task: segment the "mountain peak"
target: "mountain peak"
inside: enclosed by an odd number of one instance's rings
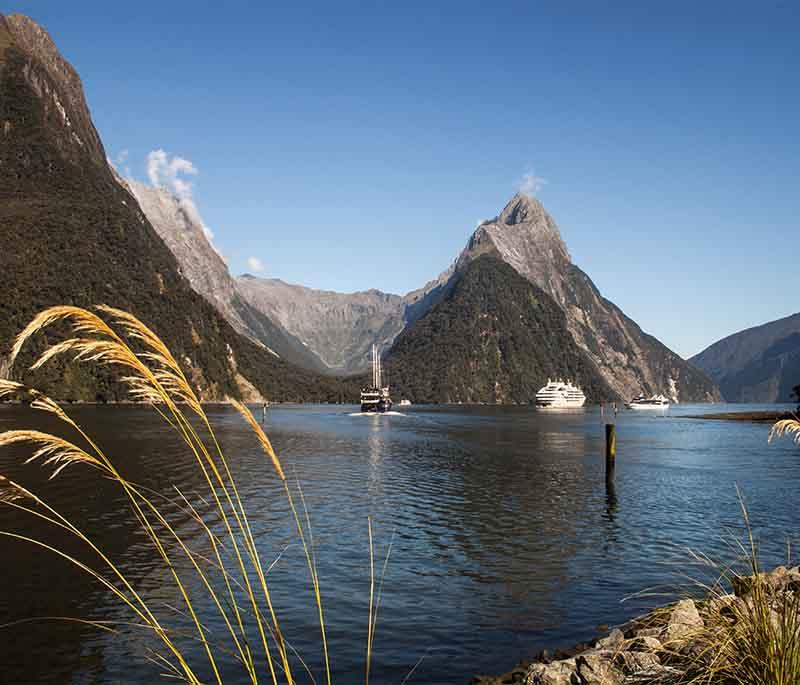
[[[545,217],[547,213],[542,204],[536,198],[518,191],[504,207],[496,222],[508,225],[513,225],[533,222]]]

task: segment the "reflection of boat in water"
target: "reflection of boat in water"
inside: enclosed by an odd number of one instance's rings
[[[548,379],[548,383],[537,392],[536,397],[536,406],[541,409],[552,408],[579,408],[584,406],[586,399],[585,395],[579,387],[573,385],[571,381],[553,380]]]
[[[401,406],[411,406],[411,401],[407,399],[402,399],[399,404]]]
[[[639,410],[640,409],[667,409],[670,405],[669,399],[660,394],[649,397],[645,397],[642,393],[632,400],[626,405],[629,409]]]
[[[389,395],[389,386],[382,387],[381,378],[381,362],[377,348],[374,344],[372,347],[372,385],[362,389],[360,394],[361,408],[362,412],[379,413],[384,413],[390,410],[392,406],[392,401]]]

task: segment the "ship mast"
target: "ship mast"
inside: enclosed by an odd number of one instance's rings
[[[381,362],[380,357],[378,353],[377,346],[373,343],[372,350],[373,383],[373,387],[377,388],[381,388]]]

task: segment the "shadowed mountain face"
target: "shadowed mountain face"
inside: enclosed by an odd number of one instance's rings
[[[456,263],[457,272],[483,254],[492,254],[509,264],[521,275],[552,297],[565,312],[568,328],[578,346],[583,349],[594,363],[610,388],[621,398],[629,399],[639,392],[667,394],[674,401],[711,401],[721,399],[718,390],[711,380],[652,337],[645,333],[615,305],[603,297],[588,276],[573,264],[554,221],[536,199],[518,193],[506,206],[496,219],[482,223],[476,230]]]
[[[59,54],[47,32],[24,16],[0,17],[0,252],[3,256],[3,278],[14,294],[0,300],[0,368],[13,338],[38,311],[55,304],[71,304],[87,307],[101,302],[131,311],[163,337],[204,399],[243,398],[307,399],[338,398],[341,389],[334,381],[294,368],[261,346],[240,336],[206,299],[196,293],[181,272],[178,263],[138,206],[136,199],[120,184],[108,164],[103,146],[93,126],[78,74]],[[96,378],[89,369],[61,364],[27,379],[59,398],[86,400],[124,398],[124,392],[111,373]]]
[[[718,383],[725,399],[732,402],[794,402],[793,388],[800,383],[800,312],[793,315],[736,333],[713,344],[689,360]]]
[[[526,404],[534,401],[536,393],[550,378],[562,377],[574,380],[581,386],[590,401],[608,399],[615,396],[586,353],[578,347],[568,329],[564,312],[550,296],[521,276],[510,266],[493,255],[484,254],[469,262],[453,276],[448,292],[421,318],[398,336],[387,358],[386,365],[387,376],[397,395],[419,402],[512,403]]]

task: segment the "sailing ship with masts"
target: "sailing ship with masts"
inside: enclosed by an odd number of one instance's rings
[[[382,374],[381,361],[377,346],[373,344],[372,349],[372,384],[362,389],[360,395],[362,412],[380,413],[384,413],[390,410],[393,404],[389,394],[389,386],[382,386]]]

